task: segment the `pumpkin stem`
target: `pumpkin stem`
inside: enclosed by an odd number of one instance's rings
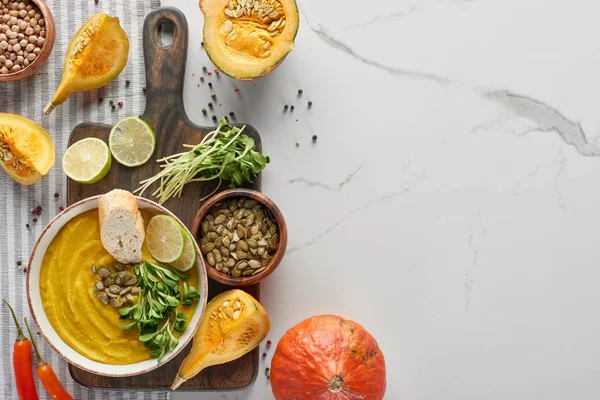
[[[330,392],[335,393],[339,392],[343,389],[344,383],[344,382],[343,378],[339,375],[335,375],[329,380],[328,384],[328,388]]]

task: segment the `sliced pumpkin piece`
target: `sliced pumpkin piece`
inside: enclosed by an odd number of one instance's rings
[[[27,118],[12,114],[0,113],[0,164],[11,177],[21,184],[30,185],[38,181],[49,172],[55,162],[55,150],[53,142],[49,134],[42,126]]]
[[[120,26],[118,17],[111,17],[104,13],[100,12],[93,15],[79,30],[71,40],[67,50],[63,66],[63,74],[61,82],[52,99],[46,106],[44,110],[45,114],[50,114],[56,106],[64,103],[72,93],[93,90],[106,85],[116,78],[124,68],[128,60],[129,44],[127,34]]]
[[[264,309],[257,300],[242,290],[234,289],[219,294],[208,303],[199,328],[194,336],[192,349],[181,365],[178,374],[172,386],[173,391],[187,380],[192,378],[207,367],[232,361],[241,357],[255,348],[264,340],[270,329],[270,320]]]
[[[299,25],[299,13],[295,0],[200,0],[200,7],[205,19],[203,33],[204,47],[212,62],[224,73],[236,79],[243,80],[255,79],[268,73],[279,65],[285,57],[294,47],[294,41]]]

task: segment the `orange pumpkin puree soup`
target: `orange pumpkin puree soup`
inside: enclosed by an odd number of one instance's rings
[[[43,307],[50,322],[57,333],[70,347],[89,359],[108,364],[131,364],[152,358],[150,352],[138,338],[139,334],[136,326],[126,331],[119,327],[132,321],[119,319],[120,315],[117,308],[103,305],[94,292],[94,284],[100,278],[90,270],[93,263],[96,267],[106,266],[112,271],[112,265],[117,262],[104,248],[101,243],[98,210],[94,209],[80,214],[67,223],[59,232],[46,251],[42,265],[40,276],[40,288]],[[189,324],[198,301],[189,306],[178,305],[178,311],[185,313]],[[189,276],[187,284],[198,288],[197,270],[193,268],[185,273]],[[143,251],[144,260],[153,261],[144,244]],[[141,210],[145,223],[149,221],[152,214]],[[173,332],[176,337],[180,336],[180,332]]]

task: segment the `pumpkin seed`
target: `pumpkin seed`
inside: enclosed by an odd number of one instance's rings
[[[260,268],[255,270],[252,274],[252,275],[256,275],[262,272],[266,269],[266,267],[262,267]]]
[[[247,269],[241,273],[243,274],[241,275],[245,276],[249,276],[253,274],[253,270],[251,269]]]
[[[119,300],[118,302],[116,298],[110,298],[109,302],[111,306],[115,307],[115,308],[119,307]]]
[[[131,293],[131,292],[126,294],[126,300],[130,302],[130,303],[134,303],[135,301],[134,297],[133,296]],[[132,290],[133,292],[133,289]]]
[[[220,248],[220,251],[223,257],[225,258],[229,258],[229,251],[227,247],[224,246]]]
[[[113,294],[119,294],[121,292],[122,288],[120,286],[116,285],[112,285],[107,289]]]
[[[246,197],[242,197],[228,200],[214,206],[201,223],[201,230],[200,247],[208,264],[221,272],[237,277],[242,276],[247,269],[253,271],[267,266],[272,257],[271,254],[279,245],[278,227],[270,212],[259,201]],[[231,0],[236,7],[232,12],[234,16],[239,10],[251,12],[254,3],[249,0]],[[268,12],[268,1],[264,5],[258,8],[266,13],[264,18],[271,20],[269,14],[283,13],[280,8],[274,8]],[[127,287],[128,280],[119,280],[118,285]],[[279,19],[273,18],[275,25],[281,24],[283,17]],[[272,2],[272,8],[280,3]]]
[[[109,276],[109,277],[103,280],[103,283],[105,287],[108,287],[114,284],[115,282],[115,280],[113,276]]]
[[[98,272],[98,275],[102,278],[107,278],[109,275],[110,277],[110,271],[105,267],[100,267],[97,272]]]
[[[216,263],[214,256],[212,252],[209,252],[206,256],[208,264],[214,267]]]
[[[103,291],[103,292],[98,293],[98,295],[97,295],[99,299],[102,303],[103,305],[107,306],[109,303],[109,298],[107,294]]]
[[[108,289],[110,288],[105,288],[104,291],[105,294],[106,292],[106,295],[112,298],[113,297],[115,298],[119,295],[114,293],[113,293]]]
[[[132,287],[131,292],[130,290],[130,294],[134,295],[138,295],[139,293],[139,287]]]
[[[104,285],[103,285],[102,281],[98,280],[98,282],[97,280],[94,286],[94,289],[96,292],[101,291],[104,289]]]
[[[125,286],[130,287],[137,285],[138,281],[137,277],[133,276],[135,277],[131,278],[126,282],[125,281]]]
[[[96,274],[96,268],[94,264],[91,264],[90,268],[93,274]]]
[[[121,296],[125,295],[126,294],[131,291],[131,286],[125,288],[118,294]]]
[[[214,249],[215,246],[214,243],[210,243],[210,242],[205,245],[204,244],[201,248],[203,254],[206,254],[210,252]]]
[[[115,263],[113,266],[114,270],[118,272],[123,271],[125,268],[125,266],[119,263]]]

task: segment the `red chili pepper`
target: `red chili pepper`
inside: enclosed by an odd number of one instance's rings
[[[12,308],[9,303],[4,300],[3,301],[9,308],[12,315],[18,331],[18,336],[13,349],[13,365],[15,376],[15,382],[19,399],[22,400],[38,400],[38,397],[32,371],[31,351],[32,347],[31,342],[25,337]]]
[[[51,366],[42,359],[40,355],[33,335],[28,324],[27,318],[25,316],[24,320],[36,353],[37,363],[37,368],[36,372],[40,380],[51,398],[55,400],[73,400],[72,396],[64,389],[57,377]]]

